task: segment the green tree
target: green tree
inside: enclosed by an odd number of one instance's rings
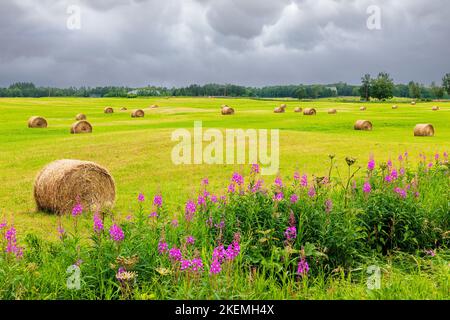
[[[444,95],[444,88],[442,86],[438,86],[434,83],[436,82],[432,82],[431,86],[431,90],[433,94],[436,99],[442,99]]]
[[[366,101],[368,101],[370,100],[371,92],[371,84],[372,80],[370,74],[366,74],[360,79],[362,80],[362,84],[360,88],[360,94],[362,99]]]
[[[394,84],[393,79],[391,79],[389,74],[388,73],[380,72],[377,77],[377,78],[372,80],[371,83],[371,97],[373,97],[379,100],[384,100],[389,99],[393,97],[394,89]]]
[[[442,81],[443,81],[443,85],[442,86],[449,95],[450,95],[450,73],[447,73],[444,77]]]
[[[419,99],[421,98],[421,88],[419,84],[420,83],[413,82],[415,81],[410,81],[408,85],[409,91],[409,96],[410,98]]]

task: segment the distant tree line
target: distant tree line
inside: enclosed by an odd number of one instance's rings
[[[399,97],[407,97],[415,99],[441,99],[450,93],[450,73],[445,75],[441,85],[433,83],[429,87],[412,81],[408,84],[394,84],[388,73],[379,73],[377,77],[373,79],[370,74],[363,75],[361,85],[351,85],[341,82],[333,84],[323,85],[316,84],[310,85],[283,85],[259,87],[249,87],[230,84],[211,84],[199,85],[195,84],[185,87],[171,88],[152,86],[138,88],[107,86],[109,87],[71,87],[67,88],[37,87],[33,83],[25,82],[15,83],[6,88],[0,88],[0,97],[126,97],[131,98],[141,96],[216,96],[239,97],[268,98],[281,98],[312,99],[343,96],[360,96],[362,100],[368,100],[372,98],[382,100],[388,99],[394,96]]]

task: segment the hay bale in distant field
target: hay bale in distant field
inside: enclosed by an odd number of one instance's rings
[[[143,110],[141,109],[136,109],[138,110],[133,110],[132,114],[131,112],[131,117],[136,118],[140,117],[144,117],[145,114]]]
[[[304,110],[300,107],[296,107],[294,110],[295,113],[300,113]]]
[[[397,105],[393,105],[392,108],[393,109],[398,109],[398,106]]]
[[[226,105],[223,105],[221,108],[221,114],[224,115],[233,115],[235,113],[234,109]]]
[[[357,120],[354,126],[354,129],[357,130],[371,131],[373,126],[371,122],[367,120]]]
[[[105,107],[104,109],[104,113],[110,114],[108,113],[113,113],[114,111],[112,107]]]
[[[31,128],[47,128],[48,124],[45,118],[37,116],[32,116],[34,117],[29,118],[28,123],[28,127]]]
[[[416,105],[416,101],[412,101],[411,104],[412,105]]]
[[[437,106],[433,106],[432,109],[432,111],[437,111],[441,109]]]
[[[286,104],[281,104],[281,105],[277,107],[274,109],[274,113],[284,113],[286,109],[287,105],[286,107]]]
[[[128,109],[125,107],[121,107],[120,109],[121,111],[125,111]]]
[[[76,120],[78,121],[82,120],[86,120],[87,118],[85,114],[79,113],[81,114],[77,114],[76,116]]]
[[[336,114],[337,112],[337,110],[333,108],[328,110],[328,114]]]
[[[316,115],[316,110],[313,108],[306,108],[303,110],[303,114],[306,115]]]
[[[434,127],[430,124],[417,124],[414,129],[414,136],[434,136],[435,130],[434,132]]]
[[[43,168],[36,178],[34,185],[34,196],[38,210],[61,214],[69,213],[78,202],[82,205],[84,210],[90,211],[99,210],[106,210],[113,207],[115,200],[115,184],[113,179],[109,172],[104,168],[95,163],[87,161],[73,160],[62,159],[52,162]]]
[[[359,110],[361,111],[365,111],[367,108],[364,106],[362,106],[362,108],[361,106]]]
[[[160,107],[156,104],[152,105],[151,104],[150,108],[156,108]]]
[[[92,126],[89,122],[85,120],[80,120],[82,121],[78,121],[73,124],[72,124],[71,128],[70,133],[74,134],[87,133],[91,133],[92,131]]]

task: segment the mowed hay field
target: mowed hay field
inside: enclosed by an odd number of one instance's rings
[[[450,102],[417,103],[414,107],[408,103],[391,102],[381,103],[337,102],[329,100],[309,102],[206,98],[150,98],[146,99],[92,98],[5,98],[0,101],[0,218],[4,216],[14,223],[20,233],[35,232],[50,238],[57,237],[58,218],[54,215],[36,212],[33,196],[33,183],[38,172],[48,163],[58,159],[76,159],[93,161],[107,168],[115,179],[117,189],[116,210],[120,215],[125,216],[135,211],[137,194],[142,191],[148,197],[157,192],[162,192],[165,202],[175,214],[184,210],[182,204],[196,193],[200,180],[205,177],[209,178],[211,190],[225,192],[225,186],[234,170],[249,172],[249,166],[235,165],[174,165],[171,160],[171,152],[176,143],[171,141],[171,134],[174,129],[181,128],[192,130],[195,121],[203,121],[203,128],[238,129],[280,129],[280,176],[291,176],[296,169],[301,173],[324,175],[329,165],[328,154],[335,154],[340,164],[344,165],[343,159],[347,156],[357,157],[359,165],[365,166],[370,154],[381,160],[396,158],[399,153],[408,151],[414,161],[422,151],[430,156],[436,152],[448,151],[450,146]],[[70,134],[70,128],[79,112],[85,114],[93,127],[93,133],[76,135]],[[420,123],[432,123],[436,133],[434,137],[413,137],[414,126]],[[29,129],[26,122],[32,116],[43,116],[48,122],[48,129]],[[357,119],[372,121],[373,131],[354,131],[353,126]],[[293,111],[296,106],[313,107],[318,111],[316,116],[307,116]],[[224,103],[235,109],[235,115],[220,115],[220,107]],[[144,118],[131,118],[131,112],[135,109],[143,109],[146,113]],[[283,102],[287,104],[286,112],[277,114],[272,110]],[[104,110],[106,106],[114,107],[114,113],[105,115]],[[330,108],[337,108],[337,114],[327,114]],[[431,111],[433,105],[439,105],[440,111]],[[367,111],[360,111],[361,105],[367,106]],[[153,104],[157,104],[160,108],[148,108]],[[272,182],[273,177],[265,177],[267,181]],[[126,107],[128,111],[120,111],[120,107]],[[392,109],[393,104],[399,105],[398,109]]]

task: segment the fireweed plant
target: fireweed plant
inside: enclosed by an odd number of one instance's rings
[[[29,234],[21,238],[17,236],[15,227],[5,220],[0,223],[0,298],[88,299],[223,298],[265,299],[280,298],[324,298],[330,286],[348,288],[358,283],[365,289],[364,266],[375,263],[399,265],[409,270],[438,268],[442,275],[442,298],[448,298],[448,249],[450,234],[449,158],[447,153],[436,154],[429,158],[422,154],[418,163],[411,163],[406,152],[394,160],[382,161],[372,157],[363,161],[349,157],[345,159],[346,171],[343,175],[338,171],[334,154],[329,156],[330,166],[325,177],[296,172],[290,177],[279,175],[272,181],[263,181],[258,163],[251,165],[248,177],[239,172],[233,172],[221,195],[210,192],[208,178],[202,179],[196,196],[179,205],[178,213],[168,209],[162,193],[149,197],[141,193],[136,197],[134,213],[122,221],[112,212],[85,212],[81,204],[77,203],[68,219],[74,224],[73,233],[67,232],[60,221],[55,232],[59,237],[58,242],[50,242]],[[80,268],[80,290],[70,290],[66,285],[70,265]],[[89,239],[79,234],[80,225],[90,225]],[[364,289],[358,293],[362,297],[377,298]]]

